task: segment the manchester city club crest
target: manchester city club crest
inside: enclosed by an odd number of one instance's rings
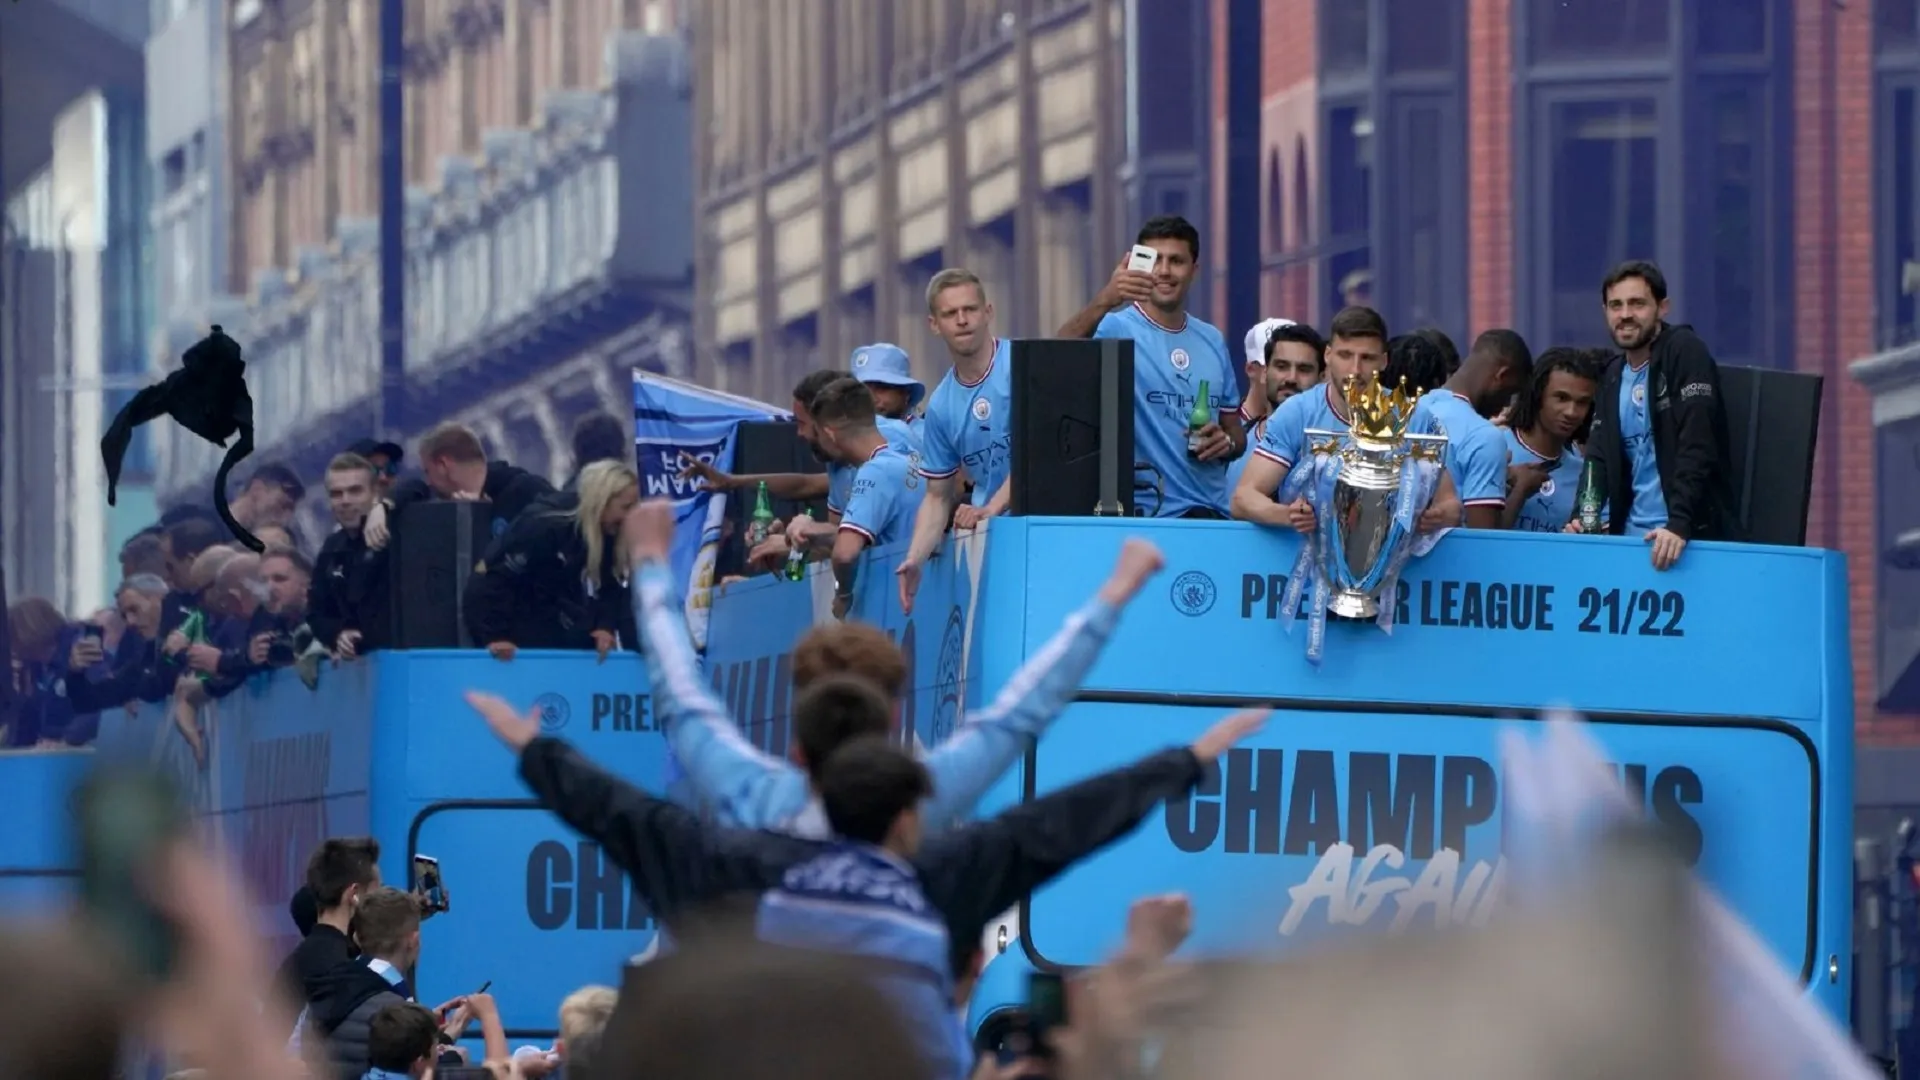
[[[977,421],[986,421],[990,416],[992,411],[991,402],[985,397],[975,398],[971,407],[972,414]]]
[[[1646,397],[1646,387],[1644,383],[1634,385],[1631,391],[1631,400],[1637,406],[1644,406]]]
[[[1170,363],[1177,371],[1186,371],[1190,365],[1190,356],[1184,349],[1176,348],[1170,353]]]
[[[869,350],[862,349],[855,353],[854,365],[857,369],[868,365],[870,358]]]
[[[1555,482],[1549,477],[1541,485],[1539,492],[1542,496],[1551,497],[1555,491]]]
[[[557,731],[565,727],[570,719],[570,704],[564,696],[549,692],[537,696],[533,703],[534,710],[539,714],[542,730],[549,733]]]
[[[1206,614],[1215,604],[1218,594],[1217,587],[1211,577],[1204,572],[1195,570],[1182,573],[1175,578],[1170,589],[1170,599],[1175,609],[1187,617],[1196,617]]]

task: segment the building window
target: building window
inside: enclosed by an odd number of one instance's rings
[[[1371,282],[1372,253],[1371,249],[1374,122],[1365,106],[1351,105],[1331,109],[1326,129],[1326,183],[1324,187],[1328,227],[1326,239],[1329,307],[1336,309],[1350,303],[1369,303],[1372,297]]]
[[[1319,12],[1322,29],[1321,57],[1323,67],[1330,72],[1366,71],[1369,63],[1370,43],[1370,0],[1331,0],[1320,5]]]
[[[1285,220],[1286,204],[1283,188],[1279,149],[1274,149],[1269,152],[1267,171],[1266,226],[1266,247],[1269,253],[1283,252],[1286,247],[1286,225]]]
[[[1874,0],[1876,45],[1883,50],[1912,49],[1920,46],[1920,0]]]
[[[1876,215],[1881,347],[1893,347],[1920,339],[1920,72],[1884,79],[1878,113],[1879,209]]]
[[[1702,57],[1759,57],[1767,52],[1770,34],[1770,4],[1762,0],[1695,0],[1685,6],[1694,19],[1697,50]]]
[[[1546,344],[1598,343],[1603,333],[1597,287],[1612,265],[1629,258],[1656,258],[1660,229],[1658,113],[1651,97],[1619,100],[1557,102],[1548,106],[1548,175],[1540,189],[1548,192],[1548,293],[1545,316]]]
[[[1303,137],[1296,137],[1294,161],[1294,224],[1296,241],[1303,247],[1312,244],[1314,227],[1312,213],[1309,166],[1306,145]]]
[[[1665,51],[1670,39],[1670,0],[1529,0],[1529,36],[1535,59],[1581,59],[1595,56],[1645,55]]]
[[[1455,331],[1463,328],[1453,320],[1456,310],[1464,314],[1464,297],[1456,267],[1465,236],[1445,207],[1462,199],[1463,173],[1447,164],[1460,161],[1460,153],[1453,152],[1451,133],[1456,131],[1448,96],[1435,94],[1393,101],[1395,161],[1425,164],[1424,172],[1417,179],[1391,185],[1392,206],[1384,234],[1394,248],[1388,298],[1394,306],[1394,324],[1412,327],[1438,326]]]
[[[1882,689],[1894,685],[1896,679],[1911,688],[1914,679],[1899,677],[1910,666],[1920,662],[1920,569],[1907,568],[1914,565],[1913,545],[1920,542],[1920,502],[1910,495],[1920,484],[1920,421],[1908,420],[1880,426],[1876,432],[1876,473],[1878,480],[1878,545],[1874,553],[1878,566],[1878,676]],[[1915,707],[1912,701],[1894,703],[1894,708],[1904,712]]]
[[[1709,234],[1703,247],[1708,256],[1705,266],[1690,267],[1695,287],[1705,294],[1689,300],[1720,362],[1752,364],[1766,355],[1761,320],[1770,304],[1766,288],[1769,254],[1763,246],[1768,231],[1765,211],[1770,157],[1766,135],[1768,115],[1763,85],[1746,88],[1709,90],[1700,107],[1706,128],[1704,173],[1707,187],[1699,207]]]
[[[1463,0],[1321,0],[1317,8],[1328,58],[1323,62],[1321,136],[1310,187],[1321,192],[1312,221],[1294,241],[1313,237],[1313,266],[1299,315],[1318,319],[1351,304],[1378,307],[1391,326],[1440,325],[1457,334],[1465,321],[1466,203],[1465,163],[1466,6]],[[1305,172],[1305,153],[1296,153],[1295,171]]]
[[[1444,72],[1452,69],[1456,58],[1456,45],[1460,39],[1453,22],[1458,5],[1440,0],[1384,0],[1388,73]]]

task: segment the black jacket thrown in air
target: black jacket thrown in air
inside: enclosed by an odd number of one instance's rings
[[[391,639],[391,599],[388,578],[388,552],[367,547],[361,531],[342,528],[327,537],[314,561],[308,595],[308,625],[316,641],[329,650],[334,650],[340,633],[357,629],[362,637],[355,651],[360,654],[385,646]]]
[[[1668,512],[1668,529],[1683,539],[1733,540],[1741,538],[1733,496],[1730,443],[1718,369],[1706,346],[1689,325],[1663,325],[1650,350],[1648,388],[1651,398],[1649,418],[1656,459]],[[1609,363],[1598,391],[1587,449],[1590,459],[1600,462],[1602,490],[1607,492],[1610,534],[1624,535],[1633,502],[1632,464],[1624,448],[1619,417],[1625,357],[1617,356]]]
[[[1147,814],[1166,800],[1183,797],[1201,782],[1207,770],[1188,748],[1170,749],[928,839],[912,861],[926,899],[944,915],[957,971],[993,919],[1079,861],[1131,832]],[[543,805],[588,839],[597,842],[665,927],[679,934],[678,922],[701,906],[731,894],[766,891],[778,884],[787,869],[820,853],[831,844],[772,832],[713,827],[678,805],[653,796],[598,768],[566,743],[544,736],[530,742],[521,754],[519,774]]]
[[[628,644],[638,641],[633,627],[628,585],[614,577],[618,539],[605,537],[594,595],[588,596],[582,574],[588,552],[577,523],[578,497],[559,495],[536,503],[489,545],[481,566],[467,579],[465,614],[469,632],[478,646],[507,640],[522,648],[591,649],[591,631],[604,630],[620,635]]]

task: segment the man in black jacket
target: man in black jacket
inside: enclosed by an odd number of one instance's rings
[[[1652,564],[1661,571],[1673,566],[1691,539],[1737,539],[1738,525],[1733,505],[1729,440],[1718,369],[1706,346],[1689,326],[1665,323],[1669,305],[1666,280],[1652,262],[1630,261],[1614,269],[1603,282],[1603,305],[1614,342],[1624,353],[1607,367],[1594,407],[1588,455],[1599,462],[1603,489],[1607,494],[1610,534],[1643,536],[1652,547]]]
[[[397,517],[406,506],[434,499],[487,500],[492,504],[492,535],[498,536],[533,503],[553,497],[557,492],[546,479],[503,461],[489,461],[478,436],[471,429],[456,423],[447,423],[430,430],[420,439],[417,450],[423,475],[396,482],[388,495],[374,504],[367,518],[366,538],[369,545],[377,550],[387,545]]]
[[[989,922],[1078,862],[1131,832],[1147,814],[1169,799],[1182,798],[1199,784],[1217,757],[1259,728],[1270,710],[1254,709],[1231,714],[1188,747],[1170,749],[1026,802],[1000,814],[927,839],[911,861],[927,899],[944,917],[957,969],[968,959]],[[564,741],[542,735],[538,710],[522,715],[497,696],[470,691],[468,700],[519,759],[519,774],[541,803],[584,837],[597,842],[665,926],[682,937],[677,921],[730,894],[762,892],[778,884],[787,870],[831,847],[832,843],[770,832],[711,827],[681,806],[656,797],[598,768]],[[874,717],[842,719],[850,726],[885,729],[888,719],[883,698],[877,694]],[[818,706],[816,686],[796,702],[796,715]]]
[[[309,1005],[324,979],[359,955],[349,935],[350,922],[362,898],[380,885],[378,841],[371,837],[328,839],[315,849],[308,861],[303,889],[296,895],[292,908],[296,925],[302,924],[301,909],[312,907],[311,925],[299,926],[304,938],[280,965],[277,981],[295,1003]]]
[[[414,1000],[414,992],[407,975],[417,964],[420,954],[421,911],[417,896],[388,887],[377,887],[369,891],[353,913],[353,935],[364,955],[339,965],[315,981],[310,1003],[294,1035],[301,1045],[309,1037],[323,1037],[340,1080],[360,1080],[370,1068],[371,1023],[388,1006]],[[464,1028],[463,999],[455,999],[433,1011],[454,1029]],[[450,1046],[455,1036],[443,1027],[439,1042]]]
[[[331,461],[324,479],[329,507],[338,527],[323,543],[313,563],[307,598],[307,623],[317,644],[342,659],[350,659],[385,646],[390,636],[390,603],[386,553],[370,545],[364,534],[368,513],[376,505],[377,475],[374,464],[357,455],[344,452]]]

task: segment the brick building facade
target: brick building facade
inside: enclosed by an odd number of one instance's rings
[[[1435,324],[1462,341],[1487,327],[1514,326],[1536,346],[1605,343],[1596,285],[1613,262],[1651,256],[1669,273],[1676,319],[1696,326],[1722,363],[1818,372],[1826,379],[1808,542],[1847,552],[1851,570],[1857,729],[1866,740],[1920,740],[1920,718],[1879,707],[1881,641],[1900,614],[1887,605],[1912,584],[1883,564],[1885,498],[1920,500],[1920,467],[1876,446],[1870,397],[1846,365],[1913,336],[1916,287],[1913,83],[1920,79],[1915,0],[1839,5],[1825,0],[1264,0],[1262,11],[1262,303],[1265,314],[1324,319],[1346,299],[1368,299],[1398,328]],[[1226,0],[1214,0],[1216,73],[1223,71]],[[1226,117],[1226,80],[1215,75],[1216,133]],[[1216,236],[1229,226],[1218,206]]]

